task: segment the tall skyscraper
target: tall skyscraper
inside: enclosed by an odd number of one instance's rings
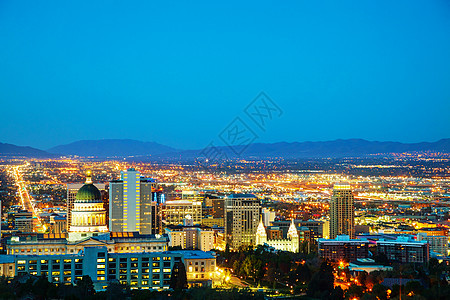
[[[111,181],[110,184],[109,212],[109,227],[111,232],[138,232],[142,234],[150,234],[159,233],[159,229],[154,227],[157,222],[155,221],[157,217],[155,206],[152,202],[154,192],[156,184],[153,179],[141,178],[140,173],[131,167],[126,171],[121,171],[121,180]]]
[[[84,184],[80,183],[74,183],[70,184],[67,184],[67,230],[69,233],[72,220],[72,212],[76,195],[78,191]],[[108,190],[106,185],[104,184],[94,183],[94,186],[98,189],[99,189],[102,195],[102,199],[103,199],[107,198],[108,194]],[[108,212],[106,218],[108,222]],[[106,204],[104,200],[104,205]],[[106,206],[105,209],[107,208]]]
[[[333,189],[333,193],[330,204],[330,239],[335,239],[339,235],[349,235],[352,240],[355,236],[354,217],[354,197],[352,193],[350,185],[347,183],[336,183]]]
[[[242,245],[255,245],[256,241],[256,235],[261,207],[260,200],[255,195],[249,194],[231,194],[225,200],[225,225],[226,243],[233,249],[237,249]]]

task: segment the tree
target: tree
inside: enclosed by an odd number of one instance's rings
[[[373,295],[377,297],[378,299],[383,300],[387,299],[387,292],[388,288],[383,285],[379,284],[375,284],[373,287],[372,291]]]
[[[311,273],[310,269],[306,263],[304,263],[298,265],[295,271],[294,278],[293,278],[296,283],[305,283],[310,281],[311,279]]]
[[[334,290],[334,280],[333,269],[331,265],[325,260],[321,265],[318,272],[314,274],[309,284],[308,283],[307,295],[311,297],[323,299],[329,299]]]
[[[95,294],[95,291],[92,279],[91,278],[89,275],[83,275],[82,279],[81,280],[77,280],[76,284],[77,286],[80,290],[82,297],[85,298],[87,297]]]
[[[187,289],[187,279],[186,270],[185,266],[183,262],[176,262],[173,267],[171,276],[170,281],[170,288],[176,290],[180,290]]]
[[[364,288],[361,286],[355,284],[351,284],[349,288],[347,289],[346,293],[346,297],[350,299],[355,298],[355,297],[359,299],[360,298],[361,298],[364,292]]]

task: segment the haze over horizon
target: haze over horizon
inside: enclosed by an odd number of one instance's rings
[[[431,142],[449,137],[450,117],[450,4],[445,1],[397,1],[393,3],[363,3],[355,1],[314,3],[297,2],[219,3],[147,3],[143,1],[130,3],[89,2],[65,3],[51,0],[46,3],[1,1],[0,8],[0,96],[3,112],[0,142],[45,149],[81,140],[114,139],[131,139],[156,142],[179,149],[201,149],[214,139],[238,116],[255,131],[258,138],[255,142],[296,142],[359,138],[372,141]],[[265,91],[283,112],[281,116],[272,120],[262,129],[257,127],[245,116],[244,109],[261,91]]]

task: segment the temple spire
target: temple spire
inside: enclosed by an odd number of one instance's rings
[[[293,238],[298,238],[299,236],[294,222],[294,218],[292,218],[290,226],[288,230],[287,236]]]

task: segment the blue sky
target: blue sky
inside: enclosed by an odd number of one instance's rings
[[[436,140],[450,137],[450,3],[446,1],[259,1],[209,1],[192,3],[171,1],[94,1],[41,1],[0,1],[0,87],[1,115],[0,142],[44,148],[83,139],[126,138],[158,142],[180,148],[201,148],[216,138],[235,117],[240,116],[246,121],[243,110],[261,91],[265,91],[283,111],[283,115],[268,122],[265,132],[255,127],[259,142],[331,140],[341,138],[362,138],[370,140],[411,142]]]

